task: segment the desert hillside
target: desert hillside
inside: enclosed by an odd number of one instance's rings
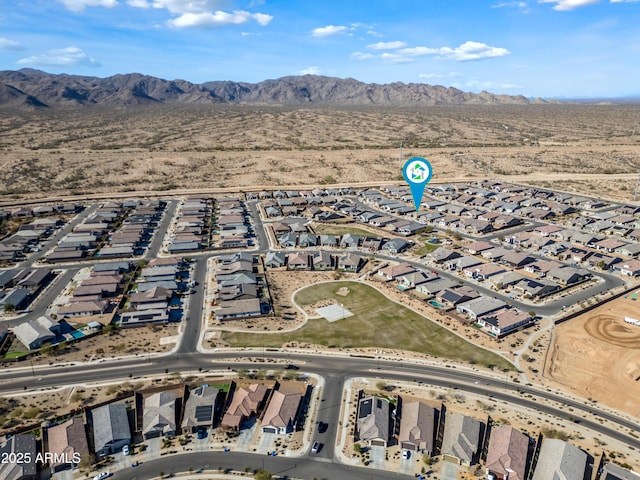
[[[353,182],[383,182],[401,179],[399,149],[402,141],[404,159],[414,154],[426,157],[434,164],[434,182],[489,176],[605,195],[631,200],[640,168],[640,105],[462,105],[415,108],[238,106],[221,105],[163,105],[120,108],[62,109],[3,109],[0,118],[0,191],[5,200],[24,197],[118,191],[165,191],[176,188],[202,188],[267,185],[322,184]]]

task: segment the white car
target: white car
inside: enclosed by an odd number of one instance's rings
[[[403,449],[402,452],[402,458],[405,459],[409,459],[410,457],[410,451],[405,449]]]
[[[98,474],[93,477],[93,480],[102,480],[112,475],[111,474],[111,473],[107,471],[108,472],[103,472]]]
[[[128,456],[130,452],[129,449],[129,445],[124,445],[122,449],[122,451],[123,455]]]

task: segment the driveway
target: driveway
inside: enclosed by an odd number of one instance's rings
[[[441,480],[456,480],[458,472],[458,465],[447,461],[442,462]]]

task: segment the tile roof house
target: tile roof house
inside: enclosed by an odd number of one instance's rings
[[[439,415],[438,410],[419,401],[405,402],[400,396],[399,401],[401,408],[400,430],[398,440],[401,448],[410,450],[423,452],[427,454],[432,455],[434,451]]]
[[[401,263],[396,265],[390,265],[379,270],[378,269],[377,275],[389,281],[390,281],[402,276],[415,272],[417,270],[412,266],[405,263]]]
[[[151,394],[144,399],[142,430],[142,434],[145,439],[153,438],[161,436],[170,437],[174,436],[176,431],[176,393],[169,391],[164,391]]]
[[[34,320],[24,322],[12,328],[12,330],[17,339],[30,350],[39,349],[44,343],[53,341],[60,330],[59,323],[47,316],[41,316]]]
[[[493,474],[497,480],[526,480],[526,468],[529,443],[529,437],[521,432],[509,426],[501,426],[496,428],[492,429],[487,453],[486,464],[487,473]]]
[[[555,480],[559,479],[568,480],[584,480],[588,459],[587,453],[568,443],[558,439],[545,438],[542,442],[532,480]]]
[[[389,403],[386,399],[372,396],[366,396],[359,400],[356,427],[359,440],[371,443],[370,444],[386,446],[389,439],[390,431],[390,412]]]
[[[188,391],[188,396],[185,404],[181,427],[182,433],[189,433],[201,428],[208,428],[213,426],[215,412],[219,391],[217,388],[207,385],[202,385]]]
[[[453,460],[460,464],[468,466],[474,465],[478,462],[480,446],[484,435],[484,423],[471,417],[455,413],[449,413],[446,415],[444,433],[442,442],[441,453],[445,459]]]
[[[79,459],[90,454],[87,440],[87,436],[84,424],[81,418],[75,417],[61,424],[51,427],[46,430],[47,440],[47,451],[56,454],[56,458],[61,460],[52,462],[51,467],[54,472],[68,467],[77,465]]]
[[[605,464],[600,477],[601,480],[640,480],[640,475],[634,472],[623,468],[615,464],[609,462]]]
[[[478,298],[459,304],[456,308],[458,312],[468,315],[468,317],[474,320],[481,316],[495,311],[505,306],[505,302],[499,299],[482,296],[478,297]]]
[[[354,272],[358,272],[364,264],[366,260],[362,256],[349,252],[341,256],[338,260],[338,268],[347,271]]]
[[[621,262],[614,266],[614,270],[618,272],[623,275],[630,276],[640,276],[640,260],[629,260],[631,261]]]
[[[298,393],[286,393],[277,390],[273,392],[272,396],[266,409],[261,423],[262,431],[267,433],[284,434],[290,433],[294,430],[296,420],[303,396]]]
[[[433,251],[426,256],[438,264],[441,263],[458,258],[461,256],[458,252],[448,249],[444,247],[439,247]]]
[[[21,457],[29,456],[30,458],[35,459],[37,454],[36,443],[36,437],[29,434],[17,434],[6,440],[4,444],[0,445],[0,458],[4,459],[8,459],[11,454],[17,454]],[[27,462],[18,462],[2,461],[0,464],[0,478],[3,480],[35,480],[37,475],[37,465],[35,461]]]
[[[254,415],[261,409],[266,399],[268,389],[265,385],[259,384],[252,384],[247,387],[243,387],[235,389],[232,399],[221,422],[222,427],[236,430],[240,429],[242,422]]]
[[[128,445],[131,441],[131,436],[128,417],[126,408],[124,404],[112,403],[94,409],[91,414],[93,430],[94,449],[97,455],[101,457],[114,453],[120,450],[124,445]]]

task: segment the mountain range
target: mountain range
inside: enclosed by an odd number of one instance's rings
[[[162,104],[240,104],[301,106],[305,105],[340,106],[423,106],[471,104],[483,105],[544,103],[541,99],[531,100],[523,96],[498,95],[487,92],[476,93],[464,92],[455,88],[416,83],[397,82],[388,84],[364,83],[351,78],[344,79],[314,75],[290,76],[254,83],[227,81],[212,81],[200,84],[196,84],[183,80],[168,80],[136,73],[116,75],[104,78],[63,74],[54,74],[32,69],[23,69],[16,71],[0,71],[0,106],[34,108],[96,106],[128,106]]]

